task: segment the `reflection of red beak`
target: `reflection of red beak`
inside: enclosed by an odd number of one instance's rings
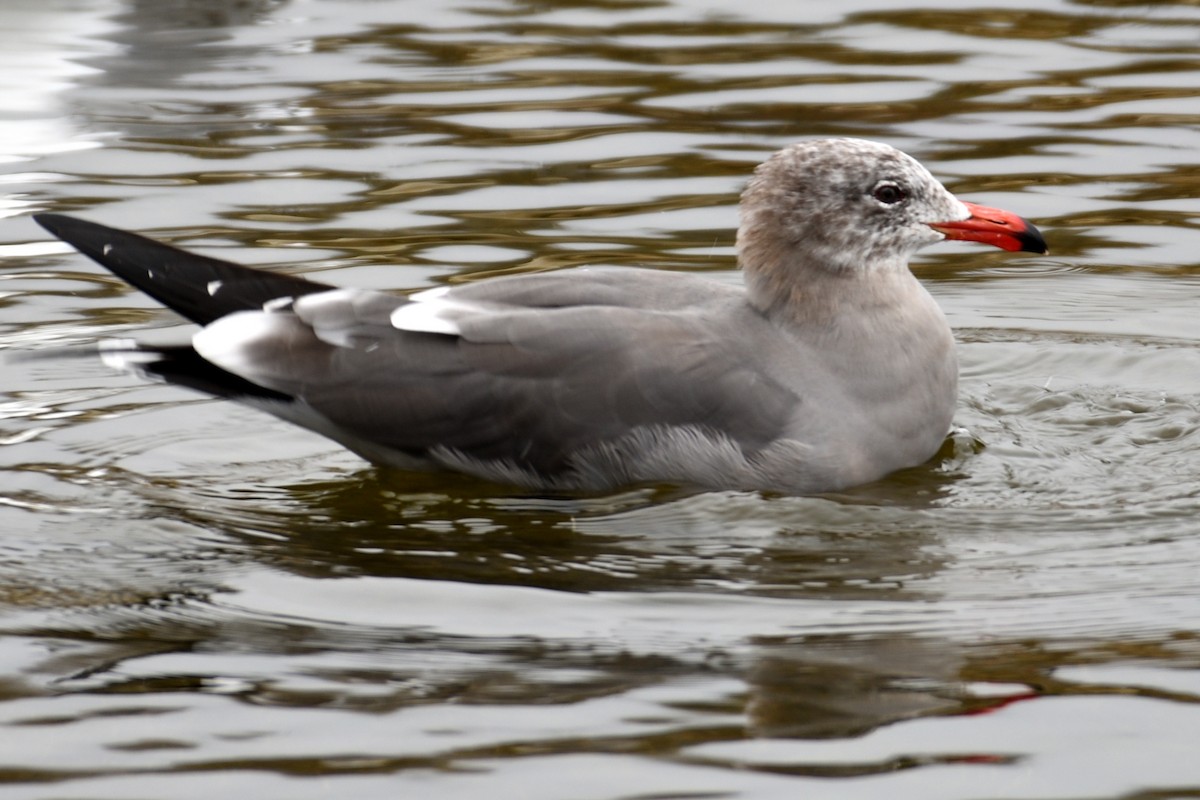
[[[974,241],[990,244],[1008,251],[1019,251],[1046,254],[1048,250],[1044,239],[1038,229],[1023,218],[1004,210],[963,202],[971,213],[969,219],[958,221],[929,223],[930,227],[951,239]]]

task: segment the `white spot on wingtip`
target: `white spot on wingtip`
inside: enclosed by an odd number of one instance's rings
[[[102,249],[102,253],[106,256],[110,254],[113,249],[113,245],[110,243],[106,243]]]
[[[207,293],[211,296],[215,296],[215,295],[223,285],[223,281],[218,280],[209,281],[206,287]]]
[[[294,298],[287,296],[283,296],[271,299],[263,303],[262,310],[269,313],[276,312],[287,309],[292,305]]]

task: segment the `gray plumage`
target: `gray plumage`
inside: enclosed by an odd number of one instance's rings
[[[534,488],[601,490],[644,481],[809,494],[852,486],[928,460],[944,440],[955,406],[957,371],[952,335],[937,305],[906,267],[918,247],[949,237],[986,241],[1010,249],[1045,251],[1038,231],[1013,215],[957,201],[913,159],[883,144],[843,139],[802,143],[785,149],[759,167],[744,194],[738,244],[745,290],[685,275],[634,269],[585,269],[501,278],[403,297],[374,291],[341,289],[195,256],[140,237],[60,215],[41,215],[38,222],[129,281],[204,326],[188,347],[108,352],[109,361],[258,407],[335,439],[373,462],[405,468],[443,467]]]

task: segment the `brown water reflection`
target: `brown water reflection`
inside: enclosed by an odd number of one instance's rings
[[[714,0],[555,3],[275,2],[59,0],[9,3],[0,12],[7,107],[0,111],[0,348],[18,350],[135,334],[168,339],[187,334],[171,316],[51,242],[26,219],[29,211],[71,211],[231,258],[353,285],[403,289],[586,264],[647,266],[732,280],[736,194],[761,156],[798,137],[851,135],[882,139],[919,155],[956,193],[1036,219],[1055,255],[1023,260],[951,246],[924,254],[918,269],[958,330],[963,366],[960,432],[933,464],[836,497],[786,498],[637,487],[610,497],[539,497],[458,477],[382,473],[325,443],[248,412],[112,374],[88,360],[5,360],[0,395],[0,773],[6,797],[394,796],[571,798],[668,797],[1166,797],[1200,792],[1192,750],[1200,730],[1196,528],[1200,393],[1197,171],[1200,15],[1194,3],[962,3],[735,4]]]

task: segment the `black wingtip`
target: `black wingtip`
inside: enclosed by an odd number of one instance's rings
[[[107,258],[114,242],[118,240],[142,242],[152,246],[164,248],[169,247],[141,236],[65,214],[47,212],[33,215],[33,220],[43,228],[53,235],[122,277],[118,265],[113,263],[113,259]]]
[[[47,212],[32,215],[32,219],[44,229],[56,237],[74,246],[72,239],[84,235],[89,230],[103,230],[104,226],[65,214]]]
[[[86,222],[77,218],[62,214],[46,212],[32,215],[32,219],[41,227],[55,237],[74,246],[70,240],[76,237],[71,234],[72,227],[80,223],[87,224]]]
[[[48,212],[33,214],[32,219],[49,232],[56,234],[56,230],[64,223],[74,220],[74,218],[66,215]]]
[[[140,235],[63,214],[39,213],[32,217],[42,227],[130,284],[201,326],[235,311],[260,309],[265,302],[280,297],[292,297],[331,289],[328,285],[285,274],[251,268],[185,251]]]

